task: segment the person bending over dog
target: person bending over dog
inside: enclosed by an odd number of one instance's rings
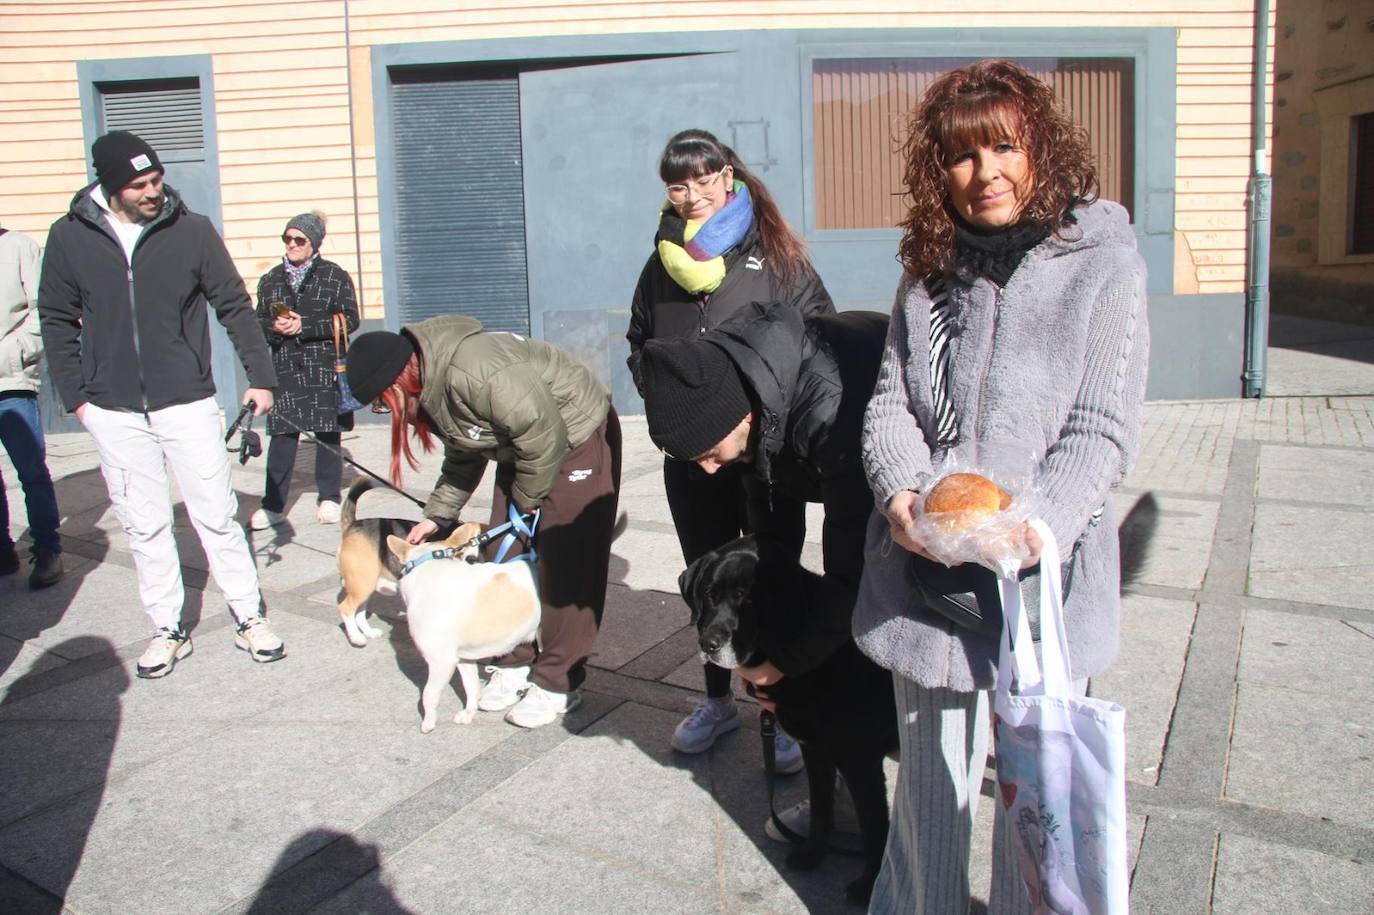
[[[761,647],[766,662],[737,669],[767,707],[768,688],[786,676],[814,671],[851,639],[850,620],[862,568],[864,527],[874,504],[861,464],[860,439],[864,408],[874,386],[888,320],[878,313],[853,311],[805,318],[794,308],[781,304],[752,303],[698,338],[649,340],[642,349],[639,367],[651,440],[670,457],[694,463],[709,475],[737,464],[752,470],[743,475],[750,528],[762,539],[789,544],[801,540],[802,532],[785,528],[805,522],[766,511],[774,494],[825,505],[822,535],[824,577],[810,607],[800,608],[784,633],[769,633]],[[782,819],[799,832],[807,831],[800,809],[785,812]]]
[[[359,335],[350,347],[347,375],[354,397],[391,417],[391,478],[400,485],[402,457],[415,470],[420,465],[409,444],[412,433],[429,452],[437,435],[445,454],[438,482],[425,507],[425,518],[409,529],[408,542],[420,543],[456,520],[491,460],[498,462],[490,524],[505,524],[511,503],[523,514],[540,508],[537,536],[542,620],[540,645],[521,645],[486,669],[490,676],[478,700],[483,711],[507,710],[506,720],[526,729],[546,725],[580,704],[579,688],[604,609],[610,552],[616,523],[621,461],[621,430],[607,390],[583,365],[549,344],[508,333],[483,332],[479,322],[467,316],[440,316],[405,327],[398,333],[379,331]],[[493,554],[501,538],[488,545]]]

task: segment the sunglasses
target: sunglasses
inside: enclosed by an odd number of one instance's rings
[[[282,237],[282,241],[289,246],[304,246],[309,244],[309,240],[303,236],[293,236],[284,234]]]

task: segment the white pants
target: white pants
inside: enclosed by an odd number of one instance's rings
[[[110,499],[127,535],[136,568],[142,602],[155,627],[178,629],[185,594],[173,531],[173,512],[167,467],[173,470],[187,511],[207,557],[213,577],[239,623],[259,615],[261,600],[256,567],[241,526],[236,522],[237,498],[232,488],[228,454],[222,439],[222,421],[214,398],[168,407],[147,414],[105,410],[87,403],[81,420],[96,444]]]
[[[989,715],[990,691],[964,693],[941,689],[926,689],[894,673],[893,677],[899,720],[901,755],[891,827],[882,866],[870,903],[869,913],[900,913],[904,915],[964,915],[968,911],[970,838],[982,784],[990,732]],[[1020,915],[1032,912],[1001,803],[995,803],[992,873],[988,915]],[[1085,692],[1087,680],[1074,682],[1076,693]]]

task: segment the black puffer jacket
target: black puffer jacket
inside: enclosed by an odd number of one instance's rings
[[[861,433],[865,409],[875,383],[888,327],[888,315],[856,310],[804,319],[795,308],[752,304],[701,338],[725,349],[751,389],[756,425],[753,475],[746,478],[751,500],[768,499],[773,488],[791,497],[824,504],[822,588],[810,608],[773,608],[787,617],[785,625],[764,627],[775,634],[775,642],[763,645],[768,658],[785,673],[800,674],[815,668],[852,637],[850,623],[862,569],[865,527],[874,505],[861,460]],[[763,537],[777,534],[765,524],[757,533]],[[754,517],[770,518],[768,513],[753,512]]]
[[[51,225],[45,250],[38,304],[46,357],[57,391],[69,411],[89,401],[107,410],[144,411],[196,401],[215,394],[206,299],[228,332],[253,388],[271,388],[277,384],[268,349],[243,280],[209,219],[186,209],[174,189],[164,184],[165,203],[161,212],[143,231],[134,248],[131,264],[98,204],[90,196],[91,184],[74,195],[69,213]]]
[[[642,347],[649,339],[695,337],[716,326],[750,303],[780,303],[789,306],[804,317],[835,312],[832,300],[819,277],[813,274],[785,286],[768,270],[755,222],[749,229],[741,243],[725,255],[726,274],[718,288],[707,295],[693,295],[682,288],[669,276],[656,251],[649,258],[642,271],[633,296],[630,323],[626,336],[632,350],[627,360],[637,388],[642,392],[639,362]]]
[[[359,314],[353,280],[342,267],[321,257],[309,267],[298,294],[292,290],[283,265],[279,263],[260,278],[257,290],[257,313],[270,348],[279,384],[274,391],[275,405],[268,417],[268,432],[273,435],[300,431],[332,432],[338,428],[334,341],[332,314],[343,314],[350,335],[359,326]],[[274,305],[283,304],[301,316],[301,334],[287,337],[274,332]]]

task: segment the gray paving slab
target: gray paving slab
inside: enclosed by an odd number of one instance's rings
[[[1122,536],[1123,566],[1129,584],[1151,584],[1184,589],[1199,589],[1203,584],[1218,514],[1218,503],[1213,499],[1192,499],[1149,492],[1120,492],[1114,495],[1114,506],[1118,520],[1124,525]]]
[[[616,610],[604,616],[589,664],[616,671],[656,647],[687,624],[689,615],[686,605],[676,593],[627,588],[616,595],[613,604]]]
[[[1089,686],[1091,695],[1116,702],[1127,709],[1126,740],[1127,779],[1145,784],[1155,784],[1158,778],[1160,763],[1167,740],[1196,610],[1194,602],[1126,594],[1122,609],[1122,648],[1117,660],[1107,672],[1094,678]]]
[[[1374,610],[1374,563],[1369,562],[1368,535],[1374,520],[1372,513],[1331,508],[1260,503],[1255,509],[1252,556],[1249,571],[1249,595]]]
[[[1336,696],[1374,694],[1374,636],[1364,629],[1341,620],[1299,617],[1280,612],[1252,609],[1247,612],[1238,675],[1243,682]]]
[[[1259,491],[1265,500],[1294,500],[1325,503],[1338,506],[1374,508],[1374,453],[1336,448],[1318,448],[1269,444],[1261,446],[1258,482]]]
[[[1280,809],[1365,827],[1374,817],[1374,794],[1368,790],[1374,783],[1374,754],[1369,750],[1374,736],[1374,717],[1365,694],[1328,694],[1242,682],[1237,689],[1234,729],[1225,789],[1226,798],[1250,804]]]
[[[1211,911],[1217,915],[1250,915],[1257,912],[1318,913],[1334,915],[1365,915],[1374,910],[1374,869],[1366,862],[1358,862],[1237,835],[1225,834],[1220,838],[1216,866],[1215,887]]]

